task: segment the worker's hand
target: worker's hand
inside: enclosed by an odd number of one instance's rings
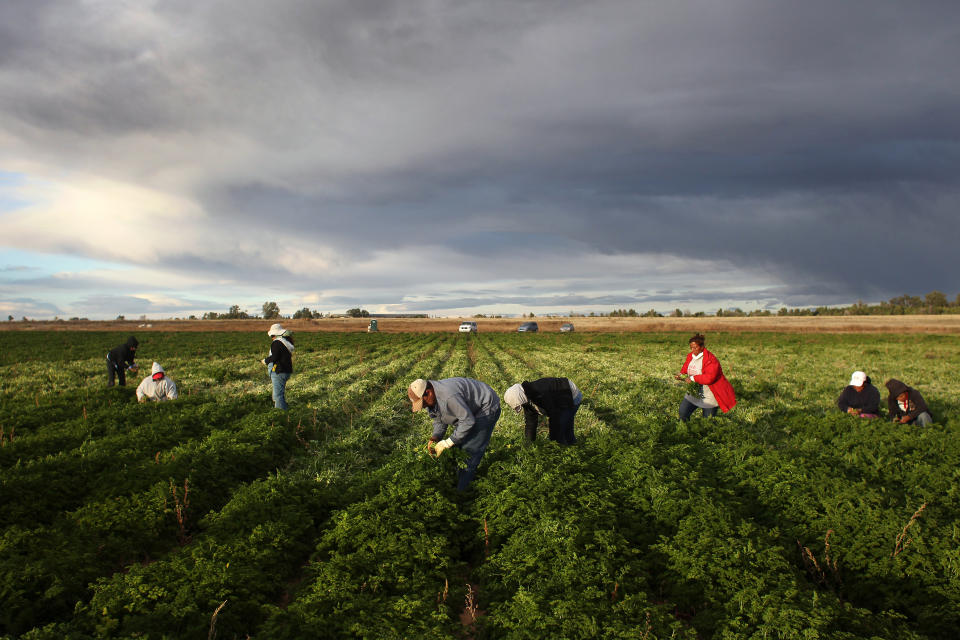
[[[677,380],[681,380],[685,378],[685,374],[681,373],[679,373],[674,375],[674,379]]]
[[[442,452],[454,445],[453,441],[449,438],[438,442],[434,445],[434,449],[436,452],[438,458]]]
[[[899,421],[901,424],[905,424],[909,422],[909,416],[907,416],[905,415],[899,419]]]
[[[847,412],[849,414],[853,416],[859,417],[860,411],[859,409],[852,407],[848,407]]]
[[[128,367],[129,372],[130,371],[135,372],[138,370],[138,366],[137,364],[133,364]]]
[[[265,358],[263,359],[261,359],[260,362],[262,365],[266,365],[266,363]]]

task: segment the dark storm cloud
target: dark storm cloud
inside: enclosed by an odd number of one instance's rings
[[[698,286],[703,274],[690,273],[686,290],[651,285],[668,293],[603,297],[601,268],[581,266],[586,256],[659,255],[734,265],[783,285],[749,294],[762,304],[829,304],[956,288],[960,159],[960,95],[954,79],[960,52],[960,6],[952,2],[676,2],[672,3],[434,2],[162,2],[150,7],[11,1],[0,5],[0,126],[25,154],[60,158],[113,176],[174,185],[200,204],[212,222],[265,240],[281,232],[340,252],[328,272],[307,272],[271,261],[271,245],[229,253],[157,250],[165,269],[315,290],[347,285],[374,290],[402,285],[410,276],[401,268],[360,274],[351,266],[389,252],[459,258],[458,277],[489,288],[443,299],[443,307],[500,304],[568,305],[698,301],[711,304],[734,296],[734,287]],[[528,275],[571,278],[587,270],[574,296],[514,296],[489,289],[491,280]],[[410,304],[436,309],[438,301]]]

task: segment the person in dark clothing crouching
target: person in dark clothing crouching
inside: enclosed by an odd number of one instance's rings
[[[884,383],[889,392],[888,401],[888,409],[891,420],[902,424],[915,424],[919,426],[927,426],[933,422],[933,418],[922,396],[919,391],[896,379],[891,379]]]
[[[531,382],[525,381],[514,385],[507,389],[504,395],[504,401],[518,414],[523,411],[525,419],[525,440],[535,441],[540,414],[548,417],[549,439],[565,445],[571,445],[576,443],[574,432],[574,418],[582,402],[582,393],[573,382],[566,378],[542,378]]]
[[[138,346],[138,341],[134,336],[130,336],[126,342],[110,350],[106,356],[107,364],[107,386],[110,387],[114,386],[114,380],[116,376],[119,386],[125,386],[125,373],[128,368],[132,371],[137,371],[137,366],[134,361],[136,350]]]
[[[845,387],[837,401],[839,409],[853,416],[863,418],[879,418],[880,391],[871,384],[870,378],[863,371],[854,371],[851,377],[849,385]]]

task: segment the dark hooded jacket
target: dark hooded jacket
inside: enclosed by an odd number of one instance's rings
[[[113,364],[118,368],[125,368],[134,364],[135,350],[139,343],[135,337],[130,336],[126,342],[116,347],[109,351],[108,357]]]
[[[905,416],[911,421],[924,412],[930,413],[932,419],[932,414],[926,404],[920,392],[908,386],[904,383],[896,379],[891,379],[884,383],[889,392],[888,401],[888,409],[891,419],[899,419]],[[897,397],[904,392],[908,392],[907,411],[902,410],[897,401]]]
[[[841,411],[845,412],[850,408],[856,408],[862,413],[879,415],[880,392],[872,383],[868,375],[862,389],[859,393],[853,385],[846,386],[838,399],[837,404]]]
[[[265,360],[266,365],[273,365],[270,369],[276,373],[285,373],[292,374],[293,370],[292,365],[292,355],[290,351],[284,344],[279,336],[271,341],[270,354]],[[285,340],[289,341],[292,346],[292,339],[288,337]]]
[[[525,419],[525,435],[528,440],[535,440],[539,417],[539,413],[533,404],[550,420],[550,438],[572,445],[575,440],[566,443],[563,438],[567,425],[572,438],[572,412],[574,408],[573,393],[568,379],[561,377],[549,377],[529,382],[525,381],[521,383],[528,402],[522,405]],[[558,421],[563,414],[570,424],[561,425]]]

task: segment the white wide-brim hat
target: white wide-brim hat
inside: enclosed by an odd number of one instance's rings
[[[281,324],[275,322],[268,331],[268,336],[274,337],[275,336],[281,336],[285,331]]]

